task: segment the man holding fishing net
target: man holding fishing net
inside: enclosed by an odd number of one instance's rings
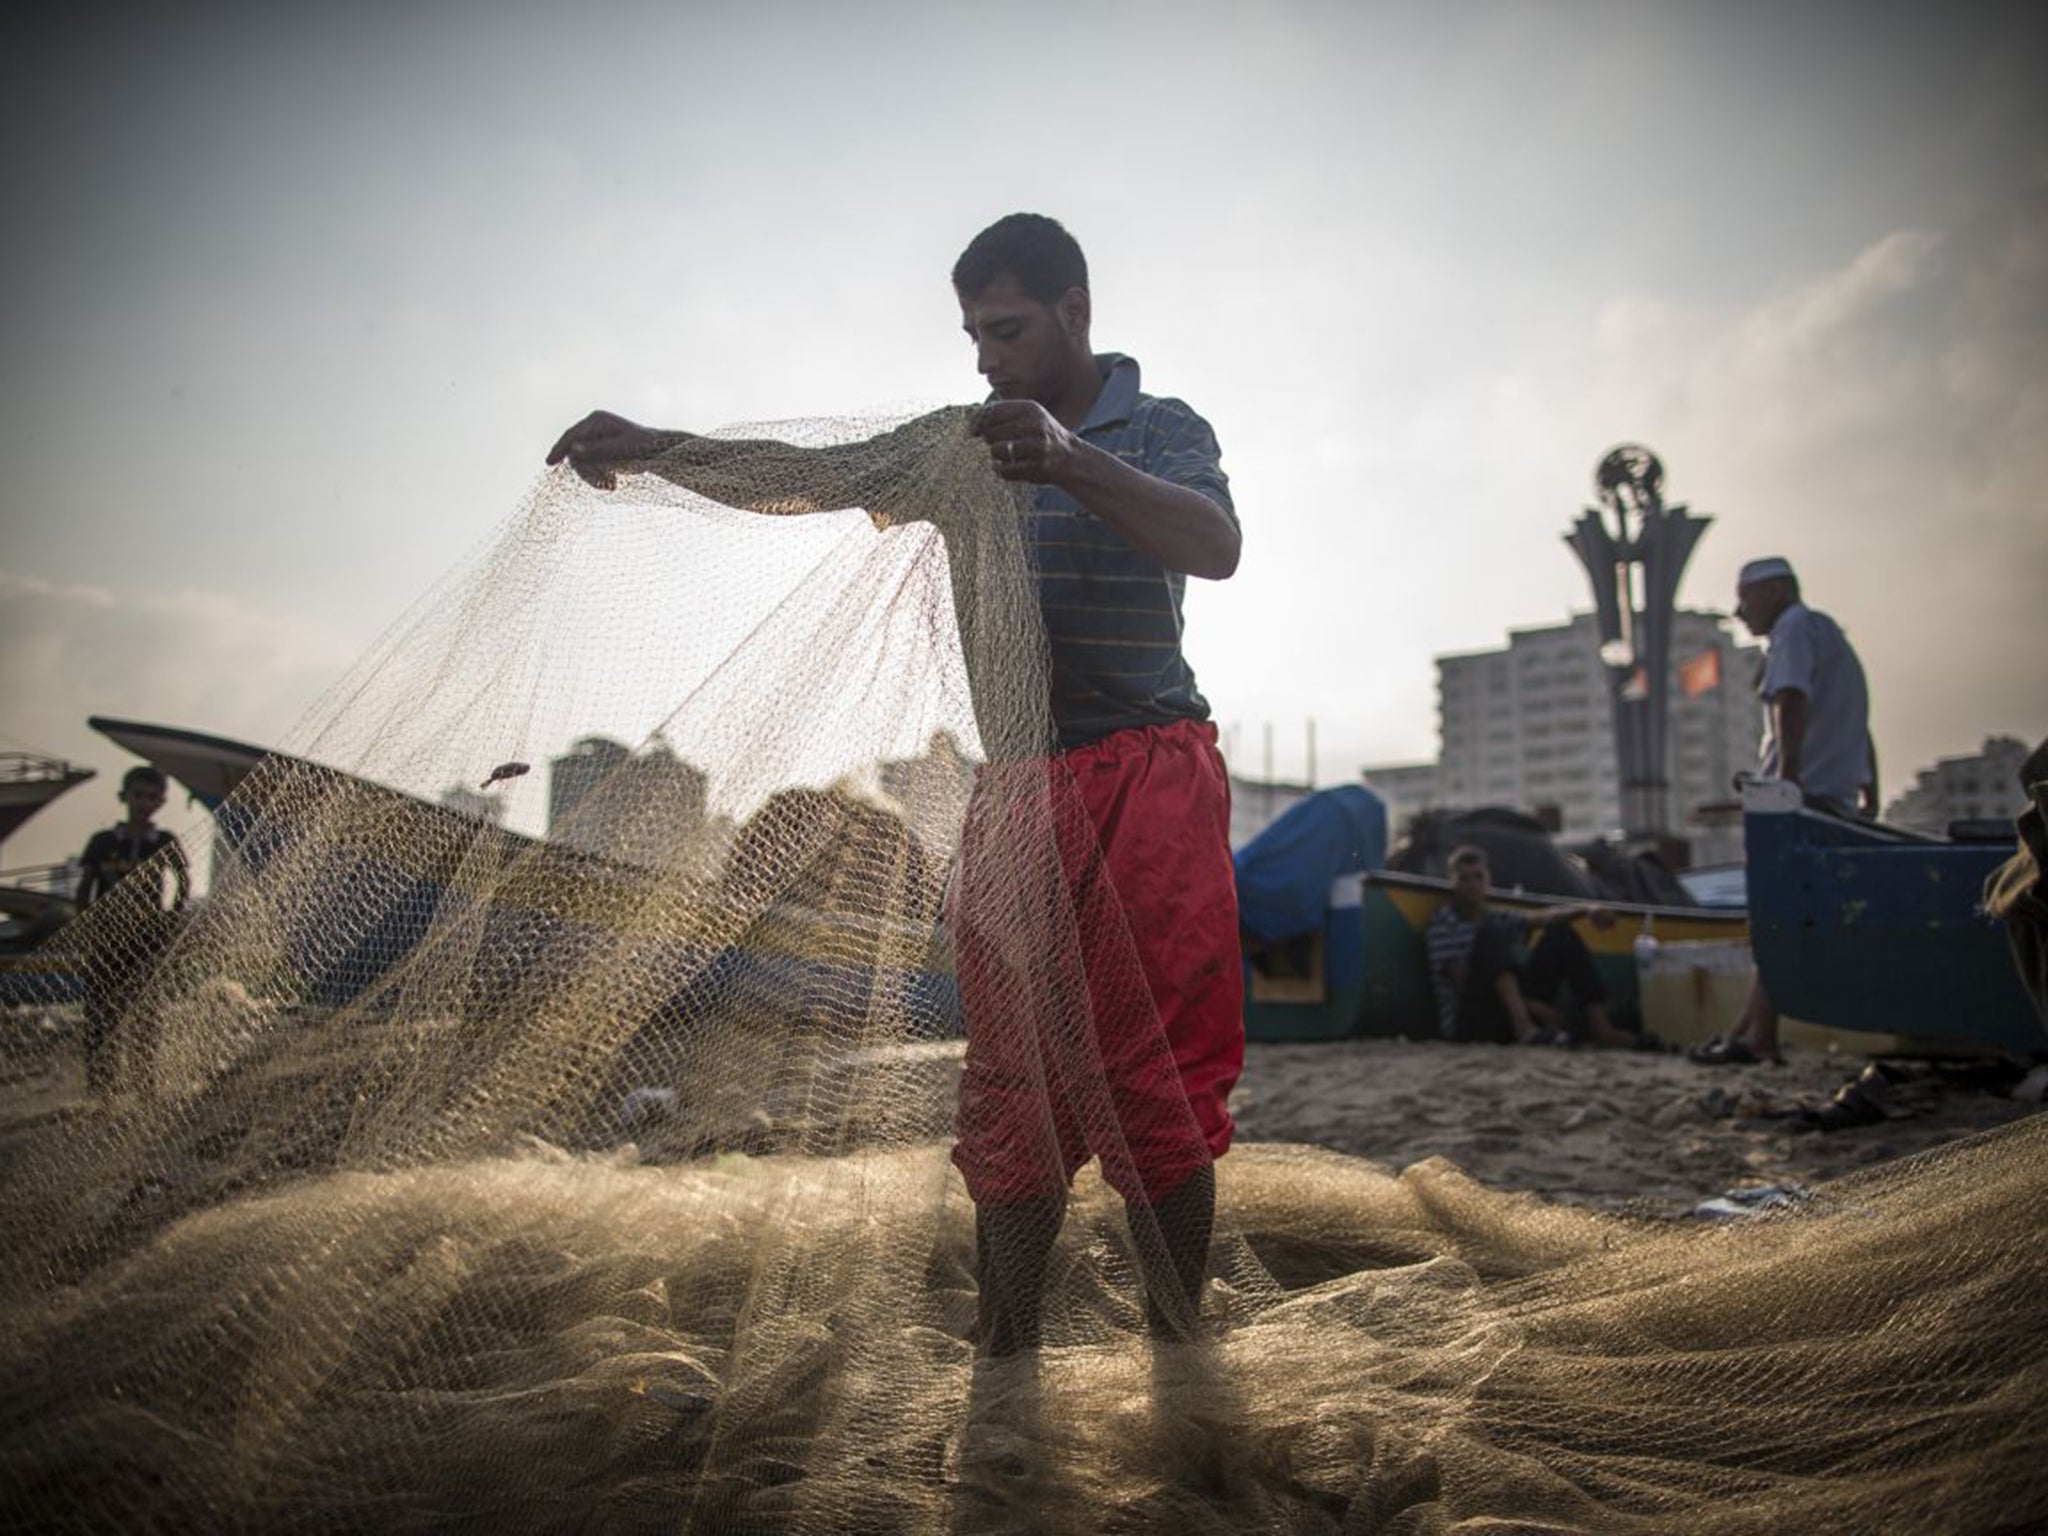
[[[1015,754],[991,741],[967,820],[949,920],[969,1035],[953,1153],[977,1208],[978,1347],[994,1356],[1036,1348],[1048,1265],[1073,1175],[1092,1156],[1125,1200],[1152,1326],[1184,1337],[1194,1330],[1215,1213],[1213,1162],[1231,1143],[1227,1098],[1243,1064],[1242,988],[1228,832],[1228,783],[1208,710],[1180,647],[1185,578],[1227,579],[1237,567],[1242,539],[1212,430],[1184,403],[1141,394],[1136,361],[1090,348],[1092,304],[1084,255],[1067,230],[1043,215],[1011,214],[975,237],[952,270],[963,324],[992,397],[965,422],[998,478],[1031,489],[1019,510],[1043,633],[1042,740]],[[960,424],[957,413],[938,412],[864,445],[808,449],[656,431],[599,411],[565,432],[547,458],[608,489],[619,471],[649,471],[711,498],[769,513],[864,506],[882,523],[918,518],[901,454]]]

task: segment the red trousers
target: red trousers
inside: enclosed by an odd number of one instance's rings
[[[1228,839],[1229,787],[1212,725],[1188,721],[1124,731],[1054,758],[987,765],[980,774],[966,821],[949,918],[968,1037],[953,1156],[977,1205],[1019,1202],[1062,1191],[1089,1157],[1100,1157],[1105,1178],[1128,1199],[1154,1204],[1229,1148],[1233,1127],[1226,1100],[1243,1067],[1244,1030],[1235,887]]]

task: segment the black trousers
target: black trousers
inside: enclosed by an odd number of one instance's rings
[[[1065,1213],[1066,1198],[1064,1194],[1030,1202],[976,1207],[976,1270],[979,1288],[976,1336],[979,1352],[992,1357],[1037,1350],[1041,1340],[1041,1313],[1050,1256]],[[1201,1294],[1214,1227],[1215,1177],[1212,1165],[1200,1169],[1152,1206],[1127,1205],[1131,1234],[1145,1291],[1147,1323],[1155,1334],[1189,1340],[1198,1330]]]
[[[153,970],[174,937],[177,918],[156,908],[137,905],[122,910],[118,926],[111,922],[101,930],[102,942],[84,965],[82,1040],[88,1090],[99,1095],[114,1088],[118,1046],[126,1044],[138,1083],[146,1085],[153,1079],[155,1048],[154,1021],[139,1001]]]
[[[1459,999],[1457,1039],[1502,1043],[1514,1041],[1513,1020],[1499,996],[1497,981],[1504,975],[1513,974],[1525,998],[1552,1004],[1562,987],[1568,987],[1581,1005],[1606,1001],[1607,995],[1586,944],[1569,925],[1558,924],[1540,930],[1525,960],[1518,957],[1512,934],[1503,924],[1482,924],[1467,958],[1465,980]]]

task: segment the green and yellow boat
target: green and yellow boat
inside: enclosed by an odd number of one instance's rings
[[[1302,942],[1268,949],[1257,964],[1247,961],[1247,1032],[1250,1039],[1304,1041],[1366,1036],[1436,1038],[1437,1010],[1425,959],[1424,933],[1451,890],[1448,879],[1376,869],[1332,886],[1326,929]],[[1583,919],[1573,925],[1595,958],[1617,1023],[1633,1028],[1645,1021],[1645,986],[1652,988],[1649,1024],[1668,1039],[1704,1038],[1726,1023],[1741,1001],[1725,977],[1747,984],[1748,918],[1744,911],[1603,902],[1618,920],[1604,930]],[[1488,901],[1499,910],[1533,913],[1586,903],[1586,898],[1493,891]],[[1679,995],[1664,998],[1661,972],[1680,977]],[[1713,980],[1704,988],[1687,974],[1696,969]]]

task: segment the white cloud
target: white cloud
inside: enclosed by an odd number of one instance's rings
[[[0,727],[15,744],[97,767],[103,776],[49,807],[5,845],[5,861],[11,866],[49,861],[77,852],[90,828],[113,818],[112,788],[131,760],[85,725],[90,714],[139,719],[275,745],[350,658],[350,644],[315,620],[223,591],[184,587],[154,592],[141,584],[148,563],[137,561],[134,587],[55,582],[0,569],[0,697],[7,701]]]
[[[2041,515],[2038,487],[2048,482],[2048,305],[2043,302],[2043,202],[2022,197],[1975,224],[1945,233],[1907,228],[1883,236],[1839,266],[1732,315],[1634,297],[1607,304],[1595,332],[1598,387],[1553,398],[1536,436],[1588,420],[1628,420],[1666,458],[1668,492],[1718,519],[1686,582],[1689,600],[1725,606],[1735,566],[1755,553],[1784,552],[1800,567],[1809,598],[1845,623],[1872,676],[1876,730],[1894,777],[2000,730],[2035,736],[2048,729],[2048,672],[2038,664],[2042,613],[2048,612],[2048,519]]]

